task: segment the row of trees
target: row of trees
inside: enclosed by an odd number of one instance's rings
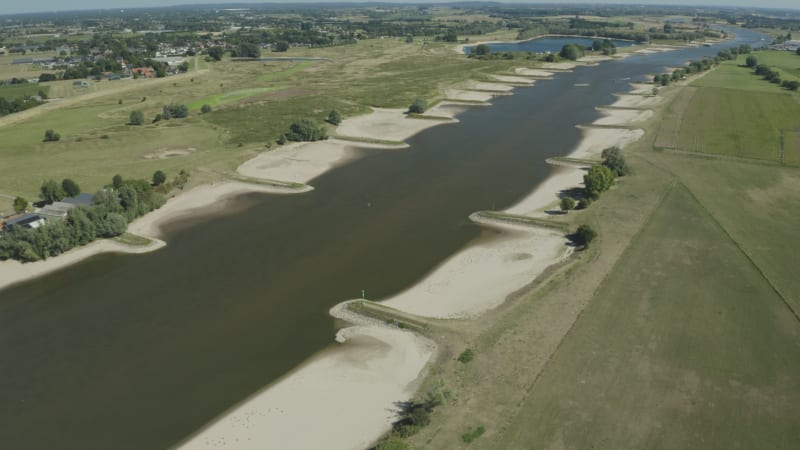
[[[162,206],[165,202],[165,197],[154,190],[152,185],[144,180],[124,180],[119,176],[115,176],[111,184],[95,194],[93,204],[89,206],[79,206],[69,210],[64,221],[49,221],[37,229],[29,229],[15,227],[5,233],[0,241],[0,260],[12,259],[28,262],[35,261],[58,255],[75,247],[87,244],[98,238],[107,238],[117,236],[125,232],[129,222],[136,218]],[[51,179],[42,185],[42,199],[48,201],[56,201],[69,191],[73,193],[80,192],[76,182],[66,179],[60,185]]]
[[[22,96],[14,98],[10,98],[0,97],[0,117],[33,108],[40,105],[47,97],[43,91],[40,91],[38,96],[39,98],[32,96]]]
[[[755,74],[763,77],[763,79],[789,90],[796,91],[800,88],[800,81],[794,80],[782,80],[780,72],[764,64],[758,64],[756,57],[749,57],[746,63],[748,67],[754,67],[754,72]]]
[[[565,212],[576,208],[583,209],[589,206],[591,202],[599,198],[600,194],[611,188],[616,177],[624,176],[630,173],[630,169],[627,165],[623,155],[618,147],[611,147],[603,150],[601,156],[603,160],[601,164],[592,166],[584,177],[584,185],[582,198],[579,203],[572,196],[567,196],[563,197],[560,204],[560,208]]]

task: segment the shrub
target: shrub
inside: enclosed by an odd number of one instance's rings
[[[79,186],[76,182],[71,179],[66,179],[62,180],[61,187],[66,196],[73,197],[77,196],[81,191]]]
[[[44,142],[50,142],[59,141],[60,139],[60,134],[56,133],[55,131],[51,129],[47,129],[45,132],[44,138]]]
[[[327,139],[327,131],[324,125],[321,125],[311,118],[302,118],[290,126],[290,132],[287,134],[287,138],[292,141],[315,141]]]
[[[410,105],[409,110],[410,113],[422,114],[427,110],[428,106],[427,101],[421,98],[418,98]]]
[[[591,242],[597,237],[597,233],[588,225],[580,225],[573,236],[573,239],[576,244],[584,247],[588,247]]]
[[[335,110],[331,110],[328,116],[328,122],[329,122],[334,125],[338,125],[341,123],[342,119],[341,115],[338,110],[334,109]]]
[[[160,186],[165,183],[167,178],[165,173],[161,170],[157,170],[153,175],[152,179],[153,181],[153,185],[156,186]]]
[[[129,122],[130,125],[136,125],[134,126],[142,125],[144,122],[144,116],[142,111],[135,110],[130,113]]]
[[[458,357],[457,360],[463,364],[466,364],[472,361],[474,357],[474,355],[473,351],[469,348],[468,348],[462,352]]]
[[[19,214],[25,212],[29,206],[29,202],[24,198],[20,197],[16,197],[13,202],[13,207],[15,212]]]
[[[171,103],[171,104],[164,106],[163,109],[162,118],[166,120],[173,118],[183,118],[187,117],[189,112],[188,107],[184,104]]]
[[[562,198],[560,203],[560,207],[562,211],[567,211],[571,210],[575,208],[576,204],[575,200],[571,197],[567,196],[567,197]]]
[[[201,113],[205,114],[211,112],[212,108],[209,104],[203,104],[201,108]]]

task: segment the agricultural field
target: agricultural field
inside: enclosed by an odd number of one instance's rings
[[[753,74],[751,69],[739,66],[745,59],[740,57],[738,62],[725,63],[710,73],[691,83],[692,88],[684,90],[661,126],[657,142],[659,147],[699,153],[709,153],[770,161],[792,165],[800,165],[800,150],[797,146],[795,135],[799,127],[796,118],[800,116],[800,95],[777,86]],[[793,57],[800,66],[800,57],[789,54],[790,59],[780,52],[757,52],[756,57],[784,65],[778,66],[787,71]]]

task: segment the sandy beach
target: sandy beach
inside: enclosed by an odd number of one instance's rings
[[[396,141],[401,142],[426,129],[434,126],[443,124],[448,122],[408,118],[404,109],[394,109],[374,108],[372,113],[347,119],[340,124],[336,131],[336,135],[370,139]],[[457,122],[453,119],[452,123]]]
[[[488,103],[494,96],[494,94],[489,92],[483,92],[455,89],[446,89],[444,92],[444,96],[447,100],[471,102],[479,102]]]
[[[521,84],[532,85],[537,81],[533,79],[521,76],[505,75],[494,75],[493,78],[500,82],[507,83],[514,83]]]
[[[597,108],[604,116],[593,123],[594,125],[615,126],[628,126],[637,124],[645,121],[652,117],[653,113],[651,110],[617,109],[611,109]]]
[[[310,360],[294,371],[249,399],[178,447],[185,450],[206,449],[365,449],[390,429],[396,415],[393,405],[398,401],[411,399],[416,389],[416,383],[435,350],[433,343],[412,333],[392,328],[371,325],[345,328],[339,332],[336,345]]]
[[[516,68],[515,71],[516,74],[522,76],[527,76],[547,78],[552,78],[553,72],[538,69],[520,68]]]
[[[662,101],[662,97],[656,96],[632,95],[618,95],[618,100],[608,106],[619,108],[651,108],[657,105]]]
[[[449,258],[422,280],[404,292],[380,302],[396,309],[423,317],[440,318],[461,318],[474,317],[503,303],[508,295],[530,283],[549,266],[568,256],[571,250],[563,233],[536,228],[505,225],[485,225],[503,231],[502,235],[488,239],[480,239]]]

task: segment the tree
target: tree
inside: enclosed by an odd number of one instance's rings
[[[29,205],[29,203],[25,198],[21,197],[16,197],[13,202],[13,207],[15,212],[19,214],[20,213],[22,213],[26,211]]]
[[[579,58],[584,55],[584,49],[582,46],[575,44],[565,44],[562,48],[559,54],[562,58],[568,59],[573,61]]]
[[[597,237],[597,233],[588,225],[580,225],[573,236],[574,241],[577,245],[581,245],[585,248]]]
[[[162,117],[167,120],[171,118],[184,118],[188,116],[188,107],[184,104],[171,103],[163,107],[163,112]]]
[[[292,141],[315,141],[327,139],[327,131],[324,125],[321,125],[311,118],[302,118],[290,126],[290,132],[287,134],[287,138]]]
[[[218,46],[214,46],[214,47],[209,48],[208,53],[211,58],[215,61],[219,61],[221,60],[224,53],[224,49],[223,48]]]
[[[585,190],[588,197],[594,198],[599,197],[599,194],[609,189],[613,183],[614,176],[608,168],[602,165],[598,165],[590,168],[588,173],[583,177],[584,179]]]
[[[616,176],[623,176],[629,174],[629,169],[623,156],[619,148],[617,147],[611,147],[603,150],[601,155],[604,160],[602,164],[606,167]]]
[[[571,197],[568,196],[561,199],[560,206],[561,210],[565,212],[571,210],[575,208],[576,204],[575,200]]]
[[[490,54],[491,50],[489,46],[485,44],[479,44],[474,48],[473,53],[474,55],[479,56],[485,56]]]
[[[153,185],[155,186],[159,186],[163,184],[166,180],[167,178],[166,174],[162,171],[161,170],[157,170],[153,175],[152,179],[153,181]]]
[[[334,125],[338,125],[341,123],[342,119],[341,115],[338,110],[334,109],[332,110],[331,110],[328,116],[328,117],[327,121]]]
[[[59,141],[60,139],[60,135],[53,130],[48,128],[45,132],[44,138],[44,142],[50,142]]]
[[[796,51],[796,54],[799,55],[800,55],[800,47],[798,47]]]
[[[118,174],[113,176],[112,181],[112,185],[115,189],[119,189],[123,184],[123,179],[121,175]]]
[[[135,126],[142,125],[144,122],[144,116],[142,111],[137,110],[130,112],[129,123],[131,125],[137,125]]]
[[[752,68],[756,67],[758,64],[758,60],[755,56],[751,55],[746,58],[746,66]]]
[[[426,100],[421,98],[416,98],[409,108],[409,112],[419,114],[424,113],[427,109],[428,105]]]
[[[61,187],[66,196],[70,197],[74,197],[80,194],[81,191],[79,186],[76,182],[71,179],[66,179],[62,180]]]
[[[55,180],[48,180],[43,183],[40,189],[40,196],[43,201],[47,203],[52,203],[64,199],[65,193]]]
[[[285,52],[289,50],[290,46],[288,42],[284,41],[278,41],[275,45],[275,51],[278,52]]]
[[[211,112],[212,108],[209,104],[203,104],[201,108],[201,113],[205,114]]]
[[[457,42],[458,38],[457,33],[455,30],[449,29],[445,34],[443,38],[444,41],[449,42]]]
[[[789,90],[796,91],[800,88],[800,81],[794,80],[785,80],[781,83],[783,87]]]

